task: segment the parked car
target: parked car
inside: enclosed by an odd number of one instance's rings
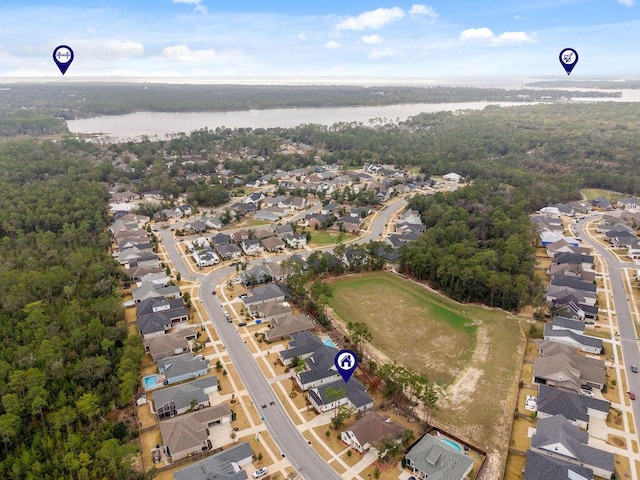
[[[267,468],[266,467],[262,467],[253,473],[253,475],[252,475],[254,479],[264,476],[267,472]]]
[[[630,391],[628,392],[627,392],[629,396],[629,397],[631,400],[635,400],[636,398],[636,396],[634,392]]]
[[[264,260],[263,260],[265,264],[273,263],[272,262],[273,260],[271,258],[267,257],[265,257]]]
[[[589,390],[583,390],[585,389],[581,390],[580,390],[579,394],[585,396],[592,397],[594,396],[593,392]]]
[[[592,387],[590,385],[586,384],[582,384],[581,387],[584,390],[588,391],[592,391]]]
[[[631,365],[631,371],[634,373],[638,373],[638,367],[635,365]]]

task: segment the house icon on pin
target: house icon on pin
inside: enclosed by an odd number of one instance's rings
[[[351,355],[344,355],[340,363],[340,367],[345,369],[349,369],[351,368],[353,363],[353,359]]]

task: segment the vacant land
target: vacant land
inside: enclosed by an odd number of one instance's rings
[[[591,200],[597,198],[604,198],[610,201],[615,198],[618,198],[624,195],[619,193],[601,189],[582,189],[581,192],[584,196],[586,200]]]
[[[425,373],[443,387],[443,396],[439,402],[439,408],[432,416],[434,423],[488,452],[489,470],[501,477],[504,466],[517,397],[517,386],[526,341],[521,333],[519,320],[499,310],[453,302],[415,283],[386,272],[346,276],[329,281],[334,295],[329,304],[343,321],[365,322],[373,334],[373,346],[400,364]]]
[[[309,242],[309,247],[315,247],[333,245],[337,245],[341,241],[345,241],[353,237],[349,234],[341,233],[333,233],[325,231],[319,230],[311,230],[311,238]]]

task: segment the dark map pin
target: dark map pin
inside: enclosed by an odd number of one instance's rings
[[[65,74],[70,65],[74,58],[74,54],[72,49],[65,45],[59,45],[53,52],[53,59],[63,75]]]
[[[334,361],[335,366],[345,382],[346,383],[349,379],[355,370],[358,362],[357,357],[355,353],[349,350],[340,350],[336,355]]]
[[[578,55],[577,51],[571,48],[564,48],[560,53],[559,58],[560,62],[568,75],[571,73],[578,61]]]

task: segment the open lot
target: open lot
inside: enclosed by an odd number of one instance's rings
[[[351,234],[343,233],[336,233],[319,230],[310,230],[311,234],[311,239],[309,243],[309,247],[315,247],[331,245],[335,245],[342,241],[346,241],[352,238]]]
[[[330,281],[333,294],[329,304],[343,321],[365,322],[373,334],[373,346],[398,363],[425,373],[443,387],[444,394],[432,416],[433,421],[452,433],[488,452],[489,470],[500,476],[504,467],[517,397],[518,383],[525,347],[525,339],[521,332],[520,321],[503,311],[453,302],[415,283],[386,272],[341,277]]]

